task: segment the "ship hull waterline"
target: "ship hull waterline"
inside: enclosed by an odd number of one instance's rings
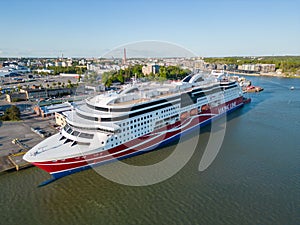
[[[161,148],[177,140],[181,137],[186,135],[200,128],[209,124],[213,121],[218,119],[236,110],[248,102],[243,101],[239,101],[236,106],[223,113],[218,114],[214,116],[204,116],[204,119],[200,119],[202,115],[201,114],[195,117],[185,129],[181,129],[177,132],[162,135],[164,139],[163,140],[159,137],[153,140],[138,147],[138,149],[133,149],[127,146],[128,150],[124,149],[120,152],[114,152],[115,156],[109,155],[103,159],[93,160],[87,158],[78,162],[72,162],[65,164],[58,164],[47,162],[46,163],[32,162],[32,164],[51,174],[52,178],[40,184],[41,187],[52,182],[58,179],[72,174],[108,163],[110,163],[118,160],[122,160],[128,158]],[[157,140],[161,140],[158,144]],[[112,149],[107,151],[113,151]],[[230,104],[229,102],[225,105]]]

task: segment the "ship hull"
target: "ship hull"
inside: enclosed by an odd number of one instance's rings
[[[149,134],[102,152],[97,153],[74,158],[69,158],[55,161],[37,162],[31,162],[36,166],[51,174],[56,179],[93,167],[135,156],[147,152],[160,148],[177,140],[181,137],[190,133],[195,130],[200,128],[225,115],[243,106],[244,102],[242,97],[238,98],[223,104],[209,110],[211,111],[191,116],[175,123],[164,127]]]

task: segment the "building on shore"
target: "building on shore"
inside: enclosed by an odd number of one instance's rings
[[[55,71],[48,69],[46,69],[42,68],[44,69],[38,69],[34,70],[35,72],[40,73],[44,73],[53,74],[54,72]]]
[[[102,84],[88,84],[90,85],[86,85],[85,88],[87,90],[91,90],[95,92],[98,92],[105,91],[105,86]]]
[[[259,64],[260,70],[260,72],[264,73],[275,72],[276,68],[276,65],[274,64]]]
[[[26,95],[25,93],[21,93],[15,92],[17,93],[12,93],[6,94],[6,100],[11,103],[12,102],[25,101],[27,100]]]
[[[142,67],[142,72],[144,75],[148,75],[152,73],[154,74],[159,73],[159,70],[160,66],[156,64],[149,64]]]
[[[259,72],[264,73],[275,72],[276,66],[275,64],[243,64],[238,66],[238,70],[244,72],[253,72],[257,73]]]
[[[55,124],[61,127],[64,127],[66,124],[66,117],[64,113],[65,112],[55,112]]]
[[[52,105],[46,106],[40,106],[38,103],[34,108],[34,110],[36,114],[42,117],[46,117],[53,116],[57,113],[61,113],[72,110],[73,106],[72,103],[66,102],[64,102],[64,103]],[[63,120],[61,120],[61,123],[63,123]]]
[[[20,93],[25,93],[26,97],[26,101],[27,100],[46,99],[50,97],[60,97],[62,96],[74,94],[76,90],[75,88],[61,88],[51,89],[41,88],[39,89],[20,89]]]

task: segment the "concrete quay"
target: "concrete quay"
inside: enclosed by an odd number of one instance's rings
[[[17,121],[11,122],[12,121],[0,122],[0,172],[12,170],[17,170],[29,167],[32,165],[23,160],[23,155],[31,148],[40,142],[44,139],[37,134],[31,131],[31,127],[38,127],[52,134],[58,132],[51,126],[54,122],[53,118],[41,118],[30,111],[21,113],[21,121]]]

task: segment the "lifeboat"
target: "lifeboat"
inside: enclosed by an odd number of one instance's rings
[[[189,118],[188,117],[190,116],[189,112],[183,112],[180,116],[181,121],[183,119]]]
[[[190,111],[190,115],[193,116],[198,114],[198,112],[197,108],[195,108]]]
[[[210,111],[210,107],[207,103],[205,106],[204,104],[201,108],[201,111],[204,112]]]

